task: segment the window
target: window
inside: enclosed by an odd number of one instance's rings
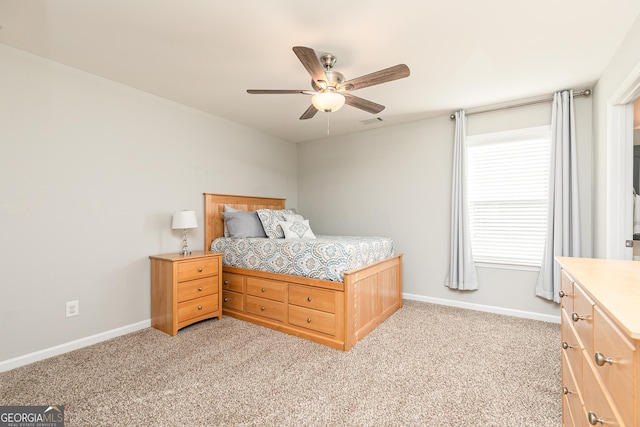
[[[539,267],[543,256],[547,227],[549,170],[551,130],[549,125],[512,131],[471,136],[467,137],[468,161],[468,187],[469,215],[473,255],[475,263],[500,264]]]

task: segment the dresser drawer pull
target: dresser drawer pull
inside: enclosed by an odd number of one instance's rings
[[[202,287],[198,287],[198,291],[202,291],[204,289]]]
[[[265,293],[264,292],[267,290],[265,288],[261,288],[261,292]]]
[[[562,348],[566,350],[572,348],[572,346],[571,346],[566,342],[562,342]]]
[[[307,318],[306,322],[307,320],[307,323],[311,323],[312,318],[311,320],[311,318]]]
[[[308,296],[310,297],[307,297],[307,301],[310,302],[312,301],[312,297]]]
[[[585,317],[583,316],[578,315],[577,313],[573,312],[571,315],[571,317],[574,322],[578,322],[580,320],[585,320]]]
[[[598,366],[604,366],[606,362],[607,363],[612,364],[614,362],[612,358],[605,358],[605,357],[602,353],[598,352],[596,352],[594,357],[595,361]]]
[[[561,289],[558,293],[559,297],[562,298],[568,295],[563,291]]]
[[[228,302],[228,298],[224,298],[223,300],[224,302]]]
[[[228,279],[227,281],[226,279],[223,283],[224,285],[228,285],[229,283]]]
[[[562,393],[566,395],[568,394],[572,394],[574,392],[572,392],[565,386],[563,386],[562,389]]]
[[[588,413],[588,420],[589,424],[594,425],[598,424],[599,423],[604,424],[604,420],[602,418],[598,418],[595,413],[594,413],[590,411]]]
[[[261,311],[265,311],[266,307],[265,306],[261,306]]]
[[[196,308],[199,310],[202,310],[203,307],[200,305]]]
[[[203,270],[202,267],[199,267],[197,271],[200,272],[204,271]]]

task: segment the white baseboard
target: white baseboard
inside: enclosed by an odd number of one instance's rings
[[[0,361],[0,372],[5,372],[34,362],[42,360],[65,353],[91,345],[114,338],[119,336],[128,334],[151,326],[151,320],[147,320],[132,324],[94,335],[69,342],[14,358],[3,361]]]
[[[560,315],[558,314],[557,316],[506,308],[472,303],[463,302],[459,301],[418,295],[413,294],[403,293],[403,298],[405,299],[426,302],[435,304],[455,307],[473,310],[493,313],[517,317],[554,323],[560,323]]]

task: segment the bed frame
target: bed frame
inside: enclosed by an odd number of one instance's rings
[[[329,346],[346,352],[402,306],[401,253],[364,267],[346,272],[343,283],[268,272],[223,266],[223,314]],[[224,222],[221,214],[225,204],[238,209],[253,211],[260,209],[285,209],[285,199],[212,194],[204,193],[205,217],[205,250],[209,250],[214,239],[224,235]]]

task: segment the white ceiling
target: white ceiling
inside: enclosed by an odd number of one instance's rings
[[[307,95],[249,95],[245,89],[311,89],[309,76],[291,49],[296,45],[312,47],[318,54],[330,52],[339,58],[335,67],[349,79],[401,63],[409,65],[411,77],[356,91],[355,95],[386,106],[379,124],[365,126],[359,121],[377,117],[349,106],[329,115],[332,136],[436,116],[461,108],[470,108],[551,93],[559,89],[589,87],[597,80],[640,12],[640,0],[459,0],[455,1],[405,0],[299,1],[291,0],[0,0],[0,42],[68,65],[295,142],[326,138],[327,116],[319,112],[311,121],[298,119],[311,103]]]

